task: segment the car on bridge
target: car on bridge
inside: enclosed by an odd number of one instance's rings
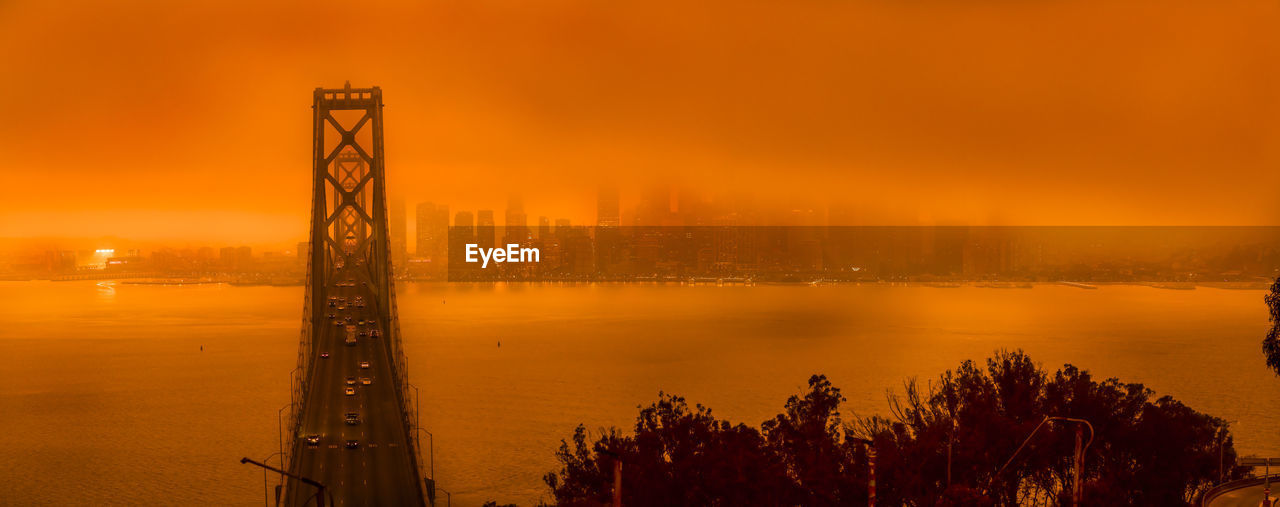
[[[320,435],[316,434],[312,434],[307,436],[305,440],[308,446],[315,447],[319,445]]]
[[[356,381],[356,378],[352,376],[348,376],[345,380],[346,385],[355,385]]]
[[[358,440],[352,439],[348,439],[345,444],[345,447],[349,449],[355,449],[359,447],[359,443]]]
[[[369,377],[360,377],[360,383],[363,385],[369,385],[372,383],[372,379]]]
[[[369,369],[371,364],[367,361],[360,361],[359,365],[361,369]]]
[[[319,355],[322,359],[326,359],[330,357],[330,354],[327,352],[323,352]]]
[[[345,387],[344,390],[344,395],[349,396],[353,396],[357,393],[356,392],[354,387]]]
[[[359,414],[354,412],[349,412],[345,414],[345,423],[348,425],[357,425],[360,423]]]

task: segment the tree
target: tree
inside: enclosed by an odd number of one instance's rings
[[[1263,298],[1269,308],[1269,320],[1272,325],[1262,343],[1263,352],[1268,366],[1280,376],[1280,276],[1271,286],[1269,293]]]
[[[1086,371],[1067,364],[1050,375],[1021,351],[999,351],[984,364],[968,360],[924,387],[912,378],[901,396],[889,395],[889,415],[843,421],[839,408],[846,398],[822,375],[810,377],[807,391],[788,398],[781,413],[755,428],[714,418],[709,407],[690,408],[683,398],[660,393],[657,402],[641,409],[632,434],[606,430],[591,444],[582,425],[557,453],[562,468],[543,477],[560,506],[595,506],[608,504],[612,493],[614,459],[623,461],[623,504],[634,506],[856,505],[866,503],[869,474],[868,445],[876,450],[877,503],[885,505],[1013,506],[1066,504],[1069,500],[1075,445],[1075,423],[1051,422],[1039,426],[1049,416],[1089,420],[1093,430],[1084,460],[1084,496],[1088,505],[1185,505],[1218,480],[1219,453],[1227,465],[1235,464],[1236,452],[1224,421],[1201,413],[1167,396],[1156,399],[1150,388],[1113,379],[1096,380]],[[1247,469],[1232,466],[1224,471],[1228,479],[1242,477]],[[1038,425],[1039,429],[1020,452],[1014,453]]]
[[[783,495],[792,490],[782,463],[771,453],[759,431],[741,424],[735,425],[714,418],[710,409],[700,406],[691,411],[683,398],[659,393],[659,401],[640,411],[633,435],[625,436],[616,430],[608,430],[588,449],[584,427],[579,426],[572,437],[573,447],[563,440],[557,456],[562,466],[558,473],[549,473],[543,476],[559,506],[607,504],[612,496],[614,459],[623,462],[623,504],[631,505],[700,506],[770,504],[780,503]]]
[[[835,505],[849,487],[842,479],[851,473],[847,449],[841,446],[842,426],[838,408],[845,399],[840,393],[824,376],[814,375],[809,380],[810,391],[803,397],[791,396],[786,403],[784,413],[762,424],[770,450],[782,460],[792,482],[788,504],[809,505]]]
[[[1069,501],[1075,425],[1051,422],[1042,427],[1015,458],[1015,450],[1047,416],[1070,417],[1090,421],[1094,432],[1084,460],[1084,496],[1090,505],[1184,505],[1217,481],[1219,450],[1228,464],[1235,463],[1235,452],[1222,420],[1195,411],[1167,396],[1153,401],[1153,392],[1140,384],[1127,384],[1113,378],[1097,382],[1088,372],[1067,364],[1049,376],[1020,351],[999,351],[983,370],[970,360],[940,376],[938,382],[922,389],[916,381],[908,382],[905,395],[890,397],[892,419],[873,418],[862,423],[860,433],[876,438],[880,454],[895,460],[876,478],[884,480],[886,503],[917,505],[950,505],[991,503],[997,505],[1056,505]],[[1227,469],[1228,477],[1242,477],[1243,468]],[[945,480],[950,445],[951,485]],[[996,474],[1007,461],[1008,467]]]

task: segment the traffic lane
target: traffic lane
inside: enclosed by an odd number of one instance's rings
[[[377,496],[373,497],[373,505],[393,505],[419,502],[419,492],[413,472],[413,465],[405,439],[405,434],[398,401],[395,396],[394,383],[389,381],[380,382],[376,380],[374,384],[368,387],[375,387],[379,395],[375,399],[377,404],[370,407],[370,424],[381,438],[375,442],[371,441],[367,451],[370,455],[371,476],[373,481],[378,481]],[[389,369],[385,369],[383,375],[390,375]]]
[[[1259,484],[1226,492],[1214,498],[1208,507],[1257,507],[1261,505],[1264,497],[1264,485]],[[1273,506],[1278,498],[1274,490],[1274,485],[1271,497]]]
[[[330,352],[330,359],[317,359],[311,389],[312,398],[303,415],[304,422],[301,428],[302,438],[308,435],[321,435],[320,444],[314,447],[306,445],[304,440],[298,444],[299,453],[296,457],[299,461],[298,473],[328,486],[326,481],[331,474],[326,465],[341,466],[338,452],[342,451],[342,427],[338,426],[332,415],[343,400],[339,400],[345,377],[341,376],[341,349],[334,350],[334,327],[330,326],[320,333],[320,339],[315,341],[320,352]],[[291,505],[300,505],[307,502],[311,495],[291,496]],[[299,492],[314,492],[314,487],[300,483],[291,484],[291,491],[296,487]]]
[[[358,441],[358,447],[349,450],[343,460],[348,468],[343,481],[349,481],[337,499],[338,505],[366,505],[371,492],[368,482],[368,459],[366,449],[368,444],[374,437],[368,425],[369,392],[357,382],[355,387],[357,395],[349,397],[352,401],[347,411],[358,413],[360,420],[357,425],[347,425],[347,438]],[[353,353],[352,363],[347,367],[351,376],[356,377],[357,364],[361,356]]]
[[[391,354],[385,339],[369,337],[361,346],[365,361],[369,361],[370,367],[368,375],[374,380],[370,386],[371,404],[369,408],[369,421],[379,437],[377,442],[371,441],[368,451],[371,455],[372,478],[379,483],[374,504],[404,504],[407,500],[421,502],[415,478],[412,457],[407,444],[399,400],[396,395],[394,377],[392,373]],[[379,323],[380,329],[386,323]]]
[[[355,347],[344,345],[346,334],[344,326],[329,325],[317,341],[318,346],[330,348],[330,358],[316,368],[315,394],[325,400],[307,408],[306,418],[314,428],[323,429],[326,436],[320,447],[321,452],[300,457],[308,463],[301,468],[309,471],[330,490],[336,503],[343,505],[378,505],[382,497],[395,504],[422,503],[404,433],[390,369],[390,352],[381,338],[359,337]],[[339,396],[348,376],[358,378],[367,375],[375,380],[367,387],[357,381],[355,397],[343,395],[343,401],[335,403],[332,397]],[[369,308],[349,308],[335,311],[335,321],[343,321],[351,315],[353,324],[373,317]],[[343,414],[351,411],[360,412],[364,429],[358,432],[345,425]],[[360,441],[359,449],[346,449],[344,444],[349,437]],[[370,369],[359,369],[359,361],[369,361]],[[298,497],[296,504],[304,503],[308,497]],[[343,404],[342,411],[332,410],[336,404]],[[353,294],[347,294],[349,304],[354,300]]]
[[[369,505],[393,505],[420,502],[413,466],[405,440],[405,431],[391,371],[389,354],[382,339],[368,338],[360,343],[360,361],[368,361],[370,368],[361,370],[360,376],[372,378],[372,384],[361,387],[368,395],[365,405],[365,422],[369,436],[362,446],[365,462],[369,495],[362,498]]]
[[[344,438],[357,438],[360,443],[359,449],[349,450],[343,459],[344,469],[336,472],[342,476],[339,480],[340,488],[336,490],[335,502],[340,505],[374,505],[405,504],[417,495],[406,497],[404,493],[416,486],[403,442],[403,429],[399,422],[399,410],[392,383],[378,381],[377,378],[391,373],[373,365],[384,364],[368,352],[369,344],[363,344],[361,353],[356,358],[357,377],[371,376],[375,379],[371,385],[358,384],[356,397],[348,397],[360,401],[354,410],[362,415],[358,426],[349,426]],[[358,361],[369,361],[370,369],[358,369]]]
[[[342,438],[344,453],[341,459],[344,468],[338,472],[339,481],[342,487],[338,490],[340,494],[337,498],[339,505],[362,505],[358,500],[368,496],[367,483],[364,479],[366,467],[362,447],[347,449],[344,444],[348,440],[355,440],[361,446],[369,439],[364,424],[348,425],[345,421],[345,414],[352,412],[362,415],[365,411],[364,404],[365,393],[361,392],[358,386],[350,386],[356,389],[356,394],[352,396],[344,396],[343,422]],[[350,377],[350,366],[347,366],[345,374]]]
[[[331,355],[326,359],[317,357],[309,390],[309,399],[303,415],[302,435],[321,435],[321,441],[317,447],[309,447],[302,441],[299,445],[299,474],[325,484],[332,494],[339,487],[347,486],[344,475],[349,467],[342,452],[346,450],[344,445],[348,435],[342,415],[349,411],[349,397],[344,394],[345,380],[357,361],[354,351],[342,343],[345,338],[345,327],[333,325],[334,321],[342,321],[350,312],[333,308],[335,319],[327,319],[315,342],[316,353],[327,352]],[[299,496],[290,495],[291,505],[299,505],[307,502],[312,495],[307,494]],[[313,492],[314,488],[304,484],[292,485],[300,492]]]
[[[374,495],[369,498],[369,505],[404,505],[420,503],[418,490],[411,473],[410,465],[405,458],[405,454],[392,444],[386,444],[369,449],[371,472],[370,481],[377,484]]]

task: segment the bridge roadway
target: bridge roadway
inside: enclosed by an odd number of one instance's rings
[[[1262,503],[1264,496],[1264,484],[1254,484],[1230,490],[1217,495],[1209,502],[1204,505],[1209,507],[1259,507]],[[1273,505],[1277,502],[1276,489],[1277,484],[1272,484],[1271,501]]]
[[[351,324],[376,318],[372,303],[364,308],[353,307],[355,296],[362,296],[367,303],[373,296],[364,286],[351,287],[329,286],[327,296],[346,297],[346,303],[329,307],[326,301],[322,306],[326,315],[334,314],[314,340],[316,353],[329,353],[329,358],[316,357],[311,384],[301,419],[300,434],[295,436],[292,472],[324,484],[328,493],[325,505],[348,506],[425,505],[418,485],[394,387],[390,353],[384,342],[391,323],[378,322],[376,328],[381,329],[381,338],[359,337],[355,346],[344,345],[347,330],[333,323],[351,317]],[[315,487],[291,480],[284,506],[303,506],[313,501]],[[344,415],[350,412],[359,413],[360,423],[348,426]],[[354,395],[345,395],[346,379],[355,377]],[[306,436],[319,435],[318,445],[308,444]],[[347,440],[355,440],[359,447],[347,448]],[[372,384],[363,385],[360,377],[371,378]],[[362,360],[369,363],[367,370],[360,367]],[[371,329],[367,324],[357,329]]]
[[[1270,489],[1269,493],[1270,505],[1277,505],[1277,487],[1280,487],[1280,476],[1272,475],[1268,479],[1266,475],[1259,477],[1252,477],[1228,482],[1220,485],[1206,492],[1204,496],[1198,504],[1204,507],[1257,507],[1262,505],[1269,484]]]

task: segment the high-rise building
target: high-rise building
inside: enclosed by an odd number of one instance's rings
[[[415,211],[415,258],[416,274],[424,274],[430,276],[442,275],[447,267],[448,245],[451,240],[449,228],[449,213],[448,206],[442,205],[437,206],[429,202],[417,204]]]
[[[496,225],[494,219],[494,212],[491,210],[478,210],[476,217],[476,243],[481,248],[494,248],[496,241]]]
[[[305,267],[308,263],[309,257],[308,259],[310,244],[309,242],[299,242],[297,244],[295,253],[296,257],[296,263],[301,266]]]
[[[602,186],[599,190],[597,198],[597,226],[610,226],[615,227],[621,225],[619,193],[617,187],[607,186]]]
[[[435,213],[436,206],[430,202],[421,202],[415,208],[415,256],[421,258],[428,257],[431,252],[431,240],[432,236],[429,226],[430,217]]]
[[[663,185],[658,185],[646,190],[636,208],[636,225],[645,226],[656,226],[671,225],[671,187]]]
[[[466,244],[475,243],[474,219],[472,213],[467,211],[459,211],[456,215],[454,221],[454,226],[448,230],[448,255],[455,256],[459,255],[464,251]],[[456,261],[459,257],[453,257]]]
[[[404,200],[398,197],[390,199],[388,213],[389,240],[390,254],[393,268],[402,271],[406,268],[407,250],[407,225],[406,208]]]
[[[523,202],[520,196],[513,194],[509,196],[505,219],[504,239],[503,243],[506,244],[514,243],[519,244],[527,244],[530,238],[530,233],[527,222],[527,217],[523,207]]]
[[[549,218],[545,216],[541,216],[539,217],[537,233],[539,239],[545,239],[550,236],[551,232],[551,223]]]
[[[469,230],[475,226],[475,222],[472,213],[465,211],[459,211],[456,215],[454,221],[454,227],[456,228]]]
[[[509,196],[504,225],[508,228],[515,227],[523,227],[527,226],[527,216],[524,211],[522,198],[519,195],[513,194]]]
[[[220,263],[224,269],[236,271],[246,270],[250,267],[252,260],[251,249],[247,246],[239,247],[225,247],[220,250]]]
[[[415,218],[416,232],[416,248],[415,255],[420,258],[429,258],[442,256],[446,249],[448,234],[449,213],[448,206],[444,205],[437,206],[430,202],[419,203],[416,209]]]

